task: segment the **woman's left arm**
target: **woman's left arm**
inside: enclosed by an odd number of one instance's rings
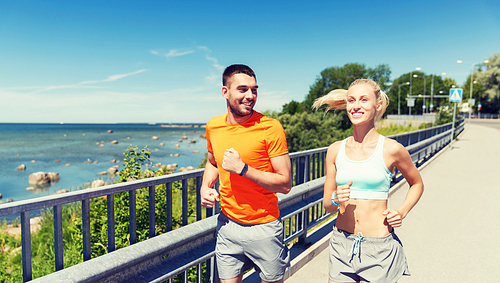
[[[394,227],[401,227],[402,221],[419,200],[423,193],[424,189],[424,185],[419,171],[413,163],[409,154],[405,147],[404,147],[399,143],[393,140],[390,140],[390,154],[393,159],[393,164],[402,174],[408,183],[410,187],[403,204],[396,210],[390,209],[388,208],[384,213],[387,219],[388,224]]]

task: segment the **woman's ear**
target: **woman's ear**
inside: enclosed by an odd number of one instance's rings
[[[376,109],[377,112],[381,111],[383,107],[383,103],[382,100],[379,100],[377,104]]]

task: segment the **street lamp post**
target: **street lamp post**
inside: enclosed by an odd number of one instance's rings
[[[423,114],[425,114],[426,106],[425,100],[426,94],[426,78],[425,74],[423,74],[424,80],[424,89],[423,104]]]
[[[415,77],[418,75],[413,75],[413,70],[410,75],[410,98],[412,95],[412,77],[415,76]],[[420,71],[421,69],[422,68],[419,67],[415,68],[417,71]]]
[[[400,97],[401,85],[405,85],[404,84],[408,85],[411,83],[409,82],[404,82],[406,83],[399,84],[398,97],[398,115],[400,115]]]
[[[489,63],[489,62],[488,58],[481,63],[471,63],[471,71],[470,88],[470,94],[469,99],[472,99],[473,89],[473,74],[474,66],[476,65],[480,65],[484,63],[485,64]],[[471,115],[471,107],[469,104],[469,121],[470,123]],[[457,60],[457,63],[462,63],[465,61],[459,60]]]
[[[430,106],[430,110],[433,110],[434,106],[433,104],[433,100],[434,84],[434,74],[432,74],[431,91],[431,97]],[[444,71],[441,75],[443,76],[447,74]]]
[[[423,75],[424,81],[424,95],[422,96],[422,94],[418,94],[418,97],[424,97],[423,98],[422,113],[423,114],[425,114],[425,110],[426,106],[425,107],[426,88],[425,83],[426,85],[426,79],[425,74]],[[416,77],[414,78],[420,77],[416,74],[414,74],[413,77]],[[416,68],[417,70],[421,70],[421,68]]]

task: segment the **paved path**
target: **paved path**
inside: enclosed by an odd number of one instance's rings
[[[473,120],[454,143],[452,149],[447,148],[421,171],[425,186],[425,192],[420,201],[404,221],[402,227],[395,230],[403,243],[412,276],[400,278],[399,283],[430,282],[500,282],[500,121],[477,121]],[[328,282],[328,249],[326,249],[288,279],[286,283]],[[407,184],[390,197],[389,207],[397,207],[404,199],[407,189]]]

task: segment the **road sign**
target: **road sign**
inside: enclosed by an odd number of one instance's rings
[[[474,106],[475,104],[475,99],[469,99],[468,102],[469,106]]]
[[[453,88],[451,89],[450,90],[449,97],[449,101],[452,102],[461,102],[462,100],[463,89],[461,88]]]
[[[414,107],[415,105],[415,98],[406,98],[407,102],[407,106],[410,107]]]

